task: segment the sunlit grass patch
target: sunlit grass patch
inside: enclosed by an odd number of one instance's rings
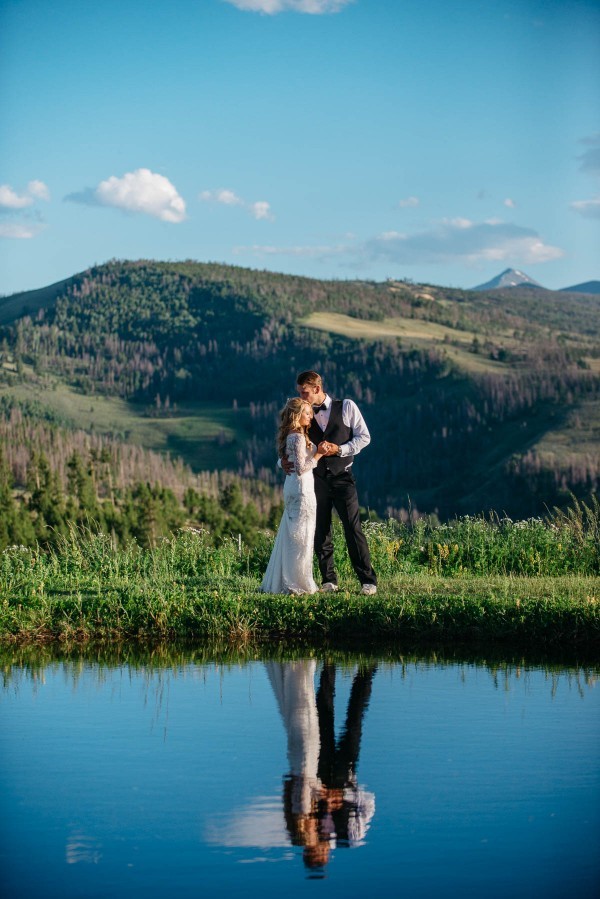
[[[475,340],[484,341],[483,336],[474,331],[454,329],[442,324],[426,320],[402,317],[391,317],[380,320],[365,320],[338,313],[328,312],[315,312],[301,322],[304,326],[351,338],[366,340],[376,340],[397,338],[401,340],[405,348],[430,349],[443,350],[457,366],[467,371],[478,372],[506,371],[508,366],[484,355],[479,355],[469,351]],[[502,341],[507,346],[512,345],[515,341],[508,337]]]

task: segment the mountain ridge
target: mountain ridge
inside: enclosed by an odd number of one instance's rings
[[[32,314],[52,303],[60,293],[78,280],[86,277],[89,272],[103,266],[95,266],[44,287],[26,291],[20,291],[0,297],[0,326],[24,314]],[[528,286],[556,293],[574,292],[594,295],[600,293],[600,280],[593,280],[554,290],[547,288],[519,269],[507,268],[489,281],[465,290],[477,292],[501,290]],[[350,285],[364,284],[373,285],[399,284],[408,287],[425,290],[429,288],[448,291],[452,289],[439,285],[419,283],[408,280],[388,278],[385,282],[366,281],[362,279],[350,279],[336,283]],[[182,266],[204,266],[208,268],[238,269],[240,267],[209,263],[202,263],[191,260],[184,262],[171,264]],[[309,282],[319,282],[319,279],[282,273],[269,272],[274,276]],[[114,263],[136,265],[153,262],[150,260],[112,260],[104,266]],[[463,288],[453,288],[454,292],[465,292]],[[260,270],[242,269],[246,271],[259,273]],[[158,261],[156,265],[165,265]]]
[[[517,269],[509,268],[499,274],[489,281],[470,289],[474,291],[499,290],[509,290],[515,287],[529,287],[544,290],[548,289],[525,273]],[[592,295],[600,293],[600,281],[596,280],[593,280],[558,289],[558,292],[565,293],[587,293]]]
[[[568,292],[585,293],[593,295],[600,294],[600,280],[593,280],[566,287],[561,289],[561,292]]]
[[[445,516],[500,507],[513,515],[539,514],[547,506],[564,501],[572,489],[582,497],[597,487],[600,465],[593,429],[600,415],[599,355],[600,304],[595,296],[563,294],[517,286],[504,293],[510,299],[499,308],[497,293],[473,292],[408,282],[324,281],[207,263],[159,263],[141,260],[98,265],[55,286],[32,316],[25,314],[29,294],[20,294],[20,317],[14,299],[0,329],[6,347],[0,368],[0,394],[36,397],[51,407],[62,397],[75,425],[134,435],[151,449],[163,448],[182,456],[196,471],[215,466],[275,484],[274,437],[278,409],[293,390],[296,372],[310,367],[323,372],[329,392],[356,399],[372,430],[372,446],[356,462],[363,502],[383,514],[411,506]],[[94,411],[94,396],[108,408],[101,422]],[[225,425],[208,428],[215,408]],[[163,444],[153,442],[159,432],[165,436]]]

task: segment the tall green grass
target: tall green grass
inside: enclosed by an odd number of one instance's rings
[[[333,639],[342,636],[370,639],[416,637],[459,639],[517,639],[557,642],[598,641],[600,634],[600,508],[595,500],[589,506],[575,502],[569,512],[521,522],[493,517],[465,518],[443,525],[425,520],[406,525],[393,521],[364,525],[379,580],[379,594],[372,598],[359,595],[359,585],[351,569],[339,523],[335,530],[336,561],[341,585],[339,594],[298,597],[266,596],[257,592],[272,548],[273,536],[265,531],[250,549],[233,536],[216,545],[208,531],[186,529],[146,550],[133,542],[121,549],[115,548],[109,536],[74,529],[49,553],[12,546],[0,554],[0,639],[88,639],[92,637],[209,637],[238,641],[263,638]]]
[[[472,574],[480,576],[513,575],[532,577],[578,574],[590,576],[600,574],[600,505],[594,496],[590,505],[577,501],[565,512],[557,510],[545,519],[538,518],[516,521],[495,515],[474,517],[465,516],[447,524],[434,523],[428,519],[421,519],[412,524],[401,524],[393,520],[383,523],[369,523],[366,527],[376,570],[383,575],[392,576],[399,571],[410,573],[425,571],[434,574],[456,577]]]

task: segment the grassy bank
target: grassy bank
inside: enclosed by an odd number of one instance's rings
[[[341,533],[336,538],[340,593],[298,597],[261,595],[258,589],[272,545],[272,535],[264,534],[256,547],[249,550],[232,538],[215,546],[208,532],[184,531],[146,551],[133,543],[116,550],[108,536],[74,532],[51,554],[13,546],[0,555],[0,638],[1,642],[143,638],[212,639],[242,641],[289,639],[316,641],[444,640],[467,643],[504,642],[544,646],[600,646],[600,590],[597,511],[581,508],[568,515],[548,521],[515,522],[467,518],[450,525],[388,523],[368,525],[366,529],[380,583],[377,597],[362,597],[350,568]]]
[[[403,639],[473,642],[497,641],[545,645],[600,645],[600,579],[583,578],[531,579],[514,578],[466,579],[459,583],[443,578],[425,579],[407,576],[391,584],[384,584],[376,597],[365,598],[345,590],[334,596],[295,597],[265,596],[254,593],[256,583],[245,581],[207,585],[187,583],[135,585],[111,584],[102,589],[82,586],[78,591],[64,591],[49,585],[35,595],[3,600],[0,615],[1,639],[7,642],[28,639],[43,641],[55,639],[68,640],[151,638],[216,639],[235,641],[281,639],[369,641]]]

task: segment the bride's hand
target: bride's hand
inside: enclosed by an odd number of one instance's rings
[[[318,451],[323,455],[328,456],[332,456],[337,455],[338,449],[339,449],[338,445],[331,443],[327,441],[322,441],[318,447]]]

